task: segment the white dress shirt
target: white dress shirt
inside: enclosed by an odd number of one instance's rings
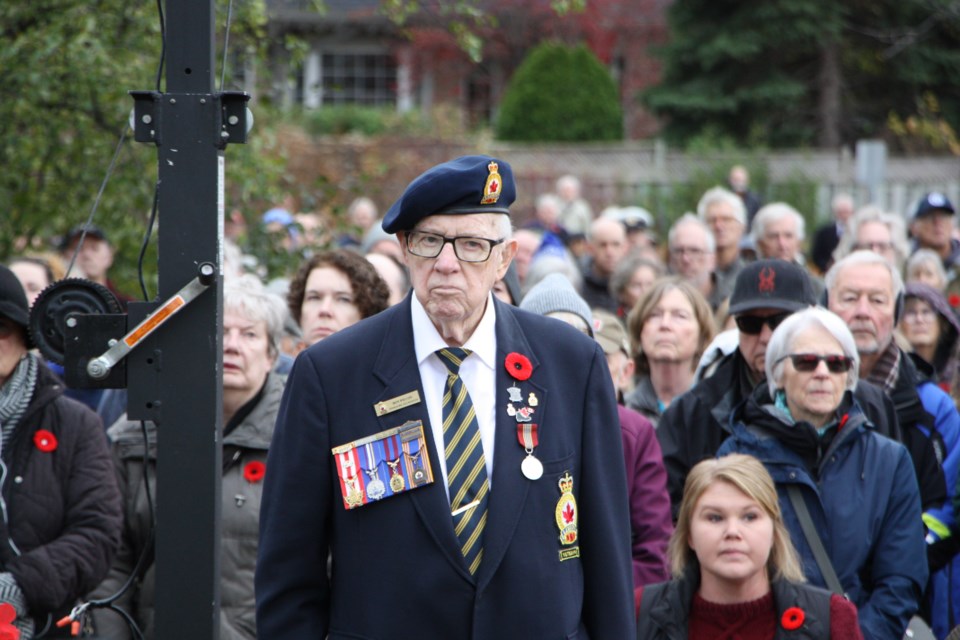
[[[492,483],[496,406],[496,359],[495,306],[490,293],[480,323],[463,347],[473,353],[462,362],[459,374],[474,405],[480,431],[488,479]],[[413,294],[411,307],[415,351],[434,440],[438,453],[441,474],[449,497],[442,418],[442,399],[449,370],[435,353],[439,349],[448,347],[433,324],[419,300]]]

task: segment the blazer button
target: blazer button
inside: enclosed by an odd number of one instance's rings
[[[23,480],[22,476],[17,476],[13,479],[16,484],[20,484],[24,481]]]
[[[796,479],[796,473],[794,472],[790,472],[789,477],[792,480]]]

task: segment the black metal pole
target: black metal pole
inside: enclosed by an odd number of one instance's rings
[[[159,378],[156,569],[156,638],[210,640],[219,637],[219,565],[221,490],[222,355],[222,284],[219,280],[158,332]],[[211,262],[221,271],[224,163],[220,130],[220,103],[214,92],[214,4],[212,0],[166,0],[166,90],[157,106],[161,115],[158,129],[159,195],[159,299],[166,299],[195,277],[200,263]]]

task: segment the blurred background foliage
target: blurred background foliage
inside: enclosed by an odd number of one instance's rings
[[[802,176],[770,184],[763,153],[784,146],[836,149],[861,135],[886,139],[893,154],[960,154],[960,9],[955,1],[782,0],[776,3],[741,3],[734,0],[674,0],[669,9],[671,43],[661,49],[664,71],[661,84],[638,98],[663,119],[665,139],[694,155],[721,152],[741,158],[751,172],[753,188],[769,200],[788,200],[804,213],[814,211],[815,185]],[[0,3],[0,149],[0,259],[55,243],[63,232],[87,219],[112,157],[122,137],[118,159],[93,221],[107,231],[118,252],[112,275],[125,292],[137,292],[137,261],[153,199],[156,175],[156,148],[133,142],[126,129],[132,105],[128,90],[159,88],[160,25],[155,4],[109,0],[38,0]],[[373,193],[393,194],[409,177],[465,148],[483,151],[495,137],[516,140],[621,140],[619,105],[610,72],[583,47],[569,49],[530,41],[530,52],[516,73],[493,127],[467,131],[455,106],[440,106],[428,112],[349,107],[286,111],[263,99],[250,104],[257,118],[247,145],[231,145],[226,152],[226,210],[247,219],[251,244],[271,275],[298,258],[281,255],[256,224],[262,212],[290,197],[300,211],[315,211],[329,228],[325,243],[344,232],[343,211],[354,196]],[[663,225],[694,206],[700,192],[723,181],[730,163],[719,163],[681,183],[653,185],[641,205],[656,211]],[[229,47],[252,55],[264,67],[269,39],[265,0],[234,2]],[[477,0],[442,1],[449,19],[462,25],[456,35],[471,57],[483,56],[483,38],[473,38],[494,23],[496,6]],[[409,0],[387,0],[383,5],[399,22],[432,4]],[[217,0],[216,80],[219,86],[227,0]],[[149,291],[155,291],[156,246],[149,246],[144,264]],[[297,37],[284,37],[279,43],[296,62],[308,49]],[[553,1],[557,12],[583,11],[584,0]],[[603,106],[573,96],[582,87]],[[301,0],[316,11],[323,11],[323,0]],[[595,11],[613,0],[585,0]],[[227,66],[225,88],[230,90],[234,70]]]

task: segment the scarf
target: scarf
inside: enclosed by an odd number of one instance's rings
[[[37,359],[28,353],[20,361],[6,382],[0,389],[0,435],[2,439],[0,443],[0,451],[5,451],[16,427],[23,416],[33,396],[37,380],[38,368]]]
[[[901,352],[895,341],[891,339],[891,342],[877,361],[872,369],[866,377],[866,381],[876,385],[882,388],[890,395],[895,389],[900,367]]]

